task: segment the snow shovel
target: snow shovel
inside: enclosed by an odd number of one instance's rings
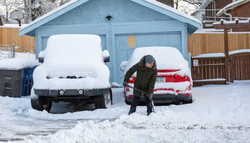
[[[154,103],[152,99],[152,98],[149,97],[149,94],[141,90],[131,86],[127,84],[124,85],[127,86],[142,93],[146,95],[149,100],[150,98],[150,106],[152,107],[152,111],[155,113],[154,107]]]

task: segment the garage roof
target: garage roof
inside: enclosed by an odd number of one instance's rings
[[[194,17],[184,13],[169,6],[162,3],[158,2],[155,0],[130,0],[136,3],[144,6],[161,13],[173,18],[177,20],[188,24],[188,33],[190,34],[192,33],[200,27],[201,25],[200,21],[195,18]],[[71,10],[83,4],[90,0],[72,0],[67,3],[57,8],[46,14],[35,20],[29,24],[21,28],[19,32],[19,35],[27,35],[34,36],[35,34],[35,29],[54,19]]]

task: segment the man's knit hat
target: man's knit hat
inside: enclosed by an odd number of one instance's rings
[[[145,58],[145,63],[151,63],[155,62],[155,60],[153,56],[151,55],[147,55]]]

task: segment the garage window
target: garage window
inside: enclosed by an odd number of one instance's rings
[[[128,47],[136,47],[136,36],[128,36],[127,40],[128,42]]]

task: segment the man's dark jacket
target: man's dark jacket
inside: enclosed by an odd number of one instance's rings
[[[141,60],[127,71],[125,77],[124,82],[129,82],[129,78],[136,72],[137,72],[136,77],[134,84],[134,87],[139,89],[143,91],[148,93],[149,94],[153,94],[155,82],[156,81],[157,73],[156,62],[154,62],[154,64],[152,68],[149,68],[145,67],[145,57],[147,56],[143,56]],[[137,96],[141,96],[142,94],[142,93],[136,90],[134,90],[133,94]]]

